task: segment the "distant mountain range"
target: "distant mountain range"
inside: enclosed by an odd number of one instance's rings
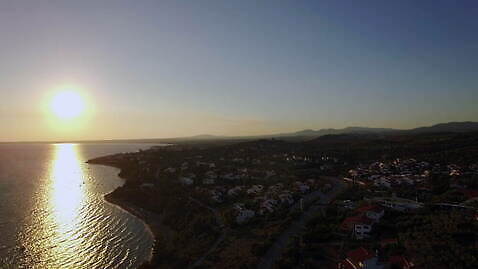
[[[356,134],[379,133],[385,133],[397,131],[396,129],[384,128],[380,128],[358,127],[348,127],[340,129],[324,129],[314,130],[310,129],[302,130],[297,132],[289,133],[284,133],[275,135],[273,136],[279,137],[288,136],[311,137],[317,137],[325,135],[342,134],[348,133],[349,134]]]
[[[67,142],[90,143],[172,143],[193,141],[222,140],[236,140],[240,141],[256,139],[265,139],[276,138],[291,141],[298,141],[311,140],[318,137],[329,135],[336,135],[347,134],[364,135],[368,134],[372,135],[413,134],[442,133],[478,132],[478,122],[466,121],[468,122],[456,122],[442,123],[426,127],[421,127],[410,129],[373,128],[365,127],[348,127],[340,129],[321,129],[317,130],[307,129],[295,132],[253,136],[218,136],[205,134],[187,137],[171,138],[137,139],[125,139],[85,141],[62,141],[57,143]]]
[[[444,123],[438,124],[428,127],[422,127],[416,128],[409,130],[407,130],[407,132],[414,133],[426,133],[447,132],[471,132],[478,131],[478,122],[450,122],[448,123]]]
[[[453,122],[437,124],[432,126],[425,127],[421,127],[410,129],[402,129],[380,128],[358,127],[348,127],[341,129],[328,129],[312,130],[308,129],[292,133],[278,134],[277,137],[284,136],[294,136],[313,137],[317,137],[325,135],[344,134],[382,134],[401,133],[405,134],[408,133],[412,134],[433,133],[453,132],[453,133],[478,131],[478,122],[471,122]]]
[[[314,138],[327,135],[354,134],[381,134],[385,135],[390,134],[414,134],[437,133],[448,133],[471,132],[478,132],[478,122],[466,121],[468,122],[456,122],[442,123],[426,127],[421,127],[410,129],[373,128],[367,127],[348,127],[340,129],[321,129],[317,130],[307,129],[296,132],[254,136],[217,136],[204,134],[190,137],[165,139],[162,141],[173,140],[203,140],[236,139],[260,139],[264,138],[303,139]]]

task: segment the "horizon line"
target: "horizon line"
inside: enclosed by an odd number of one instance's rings
[[[293,136],[293,134],[298,133],[305,131],[336,130],[341,130],[349,128],[356,128],[379,129],[384,129],[392,131],[408,131],[420,128],[432,127],[438,125],[442,124],[463,123],[478,123],[474,121],[453,121],[449,122],[436,123],[431,125],[423,126],[417,126],[412,128],[404,129],[393,128],[385,127],[375,127],[353,126],[348,126],[341,128],[329,128],[311,129],[309,128],[296,131],[286,132],[286,131],[278,133],[270,134],[248,135],[224,135],[202,134],[185,136],[173,137],[163,137],[141,138],[118,138],[96,139],[65,140],[33,140],[11,141],[0,141],[0,144],[55,144],[78,143],[90,143],[99,142],[106,143],[110,142],[148,140],[161,140],[186,139],[204,136],[210,136],[214,138],[221,138],[225,139],[229,138],[234,139],[256,138],[267,137],[273,138],[275,136],[280,136],[286,135]],[[152,142],[142,142],[145,143],[156,143],[151,141]]]

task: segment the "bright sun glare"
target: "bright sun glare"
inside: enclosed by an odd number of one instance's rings
[[[85,109],[85,102],[82,96],[78,93],[74,91],[70,90],[66,90],[58,93],[54,96],[51,102],[51,110],[56,117],[63,119],[72,119],[81,116]]]

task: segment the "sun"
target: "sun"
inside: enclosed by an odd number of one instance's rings
[[[77,92],[73,90],[63,90],[54,95],[51,101],[50,106],[51,112],[57,117],[61,119],[72,119],[80,117],[84,113],[85,109],[85,102],[82,96]]]

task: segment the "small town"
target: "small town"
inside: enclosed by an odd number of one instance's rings
[[[103,157],[89,162],[114,166],[122,169],[120,175],[127,179],[123,187],[112,193],[116,200],[127,200],[141,208],[164,215],[167,223],[161,230],[167,225],[172,232],[169,241],[160,234],[155,244],[174,244],[170,251],[156,254],[164,262],[178,266],[207,267],[211,265],[232,268],[366,268],[425,268],[424,264],[437,264],[453,261],[458,262],[457,268],[469,268],[476,263],[478,213],[478,163],[476,158],[453,162],[446,158],[437,159],[435,155],[412,154],[418,157],[372,158],[359,162],[354,157],[361,149],[340,152],[332,141],[333,136],[321,139],[320,149],[304,143],[290,143],[274,139],[208,146],[175,145],[155,146],[148,150]],[[327,150],[322,140],[334,145],[334,150]],[[145,210],[139,215],[147,220]],[[370,150],[370,156],[378,155]]]
[[[412,269],[478,269],[478,0],[459,1],[441,0],[367,0],[239,1],[115,0],[0,0],[0,269]]]

